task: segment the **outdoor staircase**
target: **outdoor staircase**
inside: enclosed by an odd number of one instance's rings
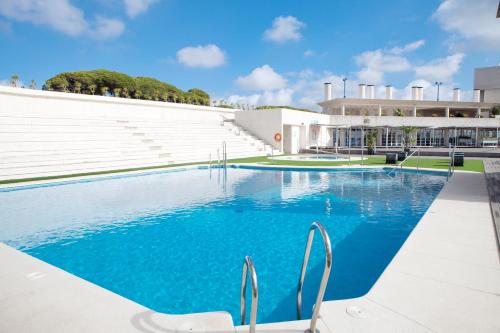
[[[273,153],[271,147],[234,124],[231,120],[224,119],[219,114],[199,111],[200,116],[195,119],[179,117],[172,119],[152,119],[147,117],[133,116],[114,117],[94,115],[84,115],[25,112],[16,115],[0,112],[0,180],[20,179],[127,169],[216,160],[222,157],[222,143],[226,142],[228,159],[267,155]]]

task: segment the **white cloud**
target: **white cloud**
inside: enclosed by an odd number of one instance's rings
[[[227,102],[237,104],[243,104],[251,106],[266,105],[293,105],[293,97],[294,91],[291,89],[281,89],[277,90],[271,91],[266,91],[261,94],[243,95],[231,95],[227,98]]]
[[[303,55],[305,56],[303,57],[311,57],[317,54],[316,53],[314,50],[313,50],[306,50]]]
[[[156,0],[124,0],[125,9],[127,14],[129,17],[133,18],[142,13],[148,10],[150,6],[156,2],[158,1]]]
[[[411,65],[408,59],[403,55],[414,51],[425,45],[425,40],[418,40],[402,46],[398,46],[388,49],[379,49],[371,51],[366,51],[358,55],[354,58],[357,65],[361,67],[357,74],[359,80],[365,83],[374,84],[380,84],[384,82],[384,77],[385,73],[394,73],[407,71],[411,69]]]
[[[177,53],[177,61],[181,63],[186,66],[191,67],[212,68],[221,66],[225,64],[226,60],[225,53],[217,46],[212,44],[208,44],[210,45],[191,47],[187,47],[180,49]]]
[[[96,16],[95,25],[91,33],[92,36],[97,39],[108,39],[117,37],[121,35],[125,29],[124,23],[119,20],[105,18],[100,16]]]
[[[279,74],[275,72],[273,68],[268,65],[264,65],[264,66],[256,68],[247,76],[240,76],[236,81],[237,84],[244,89],[251,90],[272,90],[281,89],[285,87],[287,82],[285,78]]]
[[[500,49],[500,22],[496,17],[496,13],[498,6],[498,0],[444,0],[440,5],[432,17],[440,26],[444,30],[452,34],[453,38],[461,39],[475,47],[479,47],[487,49]]]
[[[280,43],[288,41],[296,41],[301,39],[302,37],[300,30],[305,27],[305,23],[300,21],[295,17],[291,16],[283,17],[285,16],[280,16],[274,19],[272,27],[264,32],[264,39],[271,41]]]
[[[57,31],[59,31],[71,36],[76,36],[81,35],[84,31],[88,29],[87,23],[84,17],[84,12],[70,4],[68,0],[49,0],[45,1],[27,0],[19,0],[15,1],[7,0],[0,0],[0,12],[3,16],[23,22],[30,22],[37,25],[43,25],[48,26]]]
[[[74,6],[67,0],[18,0],[14,1],[8,0],[0,0],[0,14],[11,19],[22,22],[29,22],[36,25],[46,26],[54,30],[65,34],[74,37],[85,35],[100,39],[117,37],[123,32],[124,26],[121,21],[113,19],[108,19],[97,15],[94,23],[86,20],[82,10]]]
[[[12,27],[10,23],[11,22],[3,21],[5,20],[0,20],[0,34],[7,36],[13,35],[12,34]]]
[[[465,56],[463,53],[458,53],[444,58],[435,59],[424,65],[415,67],[415,71],[417,78],[426,79],[432,81],[441,81],[446,82],[450,81],[453,75],[457,73],[460,68],[461,63]]]
[[[418,40],[407,44],[402,47],[394,47],[389,50],[389,54],[390,53],[398,55],[414,51],[425,45],[425,40]]]
[[[407,71],[411,68],[409,61],[404,57],[397,55],[391,54],[385,51],[380,49],[372,51],[367,51],[355,56],[355,61],[358,66],[362,67],[360,71],[357,72],[358,80],[371,84],[379,84],[383,82],[385,73],[391,73]]]

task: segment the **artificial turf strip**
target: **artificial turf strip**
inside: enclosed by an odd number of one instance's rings
[[[156,166],[124,169],[82,173],[54,176],[37,177],[6,180],[0,181],[0,185],[36,181],[63,179],[78,177],[102,175],[128,172],[139,171],[143,171],[166,168],[206,164],[210,163],[206,161],[202,162],[164,165]],[[264,156],[254,157],[238,159],[230,159],[227,163],[265,163],[269,165],[308,166],[346,166],[349,164],[344,161],[304,161],[282,160],[274,160]],[[449,165],[449,159],[445,158],[441,159],[436,159],[420,158],[418,167],[436,169],[448,169]],[[471,160],[465,159],[463,167],[455,167],[456,170],[472,171],[479,172],[484,172],[483,160]],[[392,166],[385,164],[385,156],[371,156],[363,161],[363,165],[382,166]],[[417,158],[411,158],[405,162],[404,166],[413,167],[417,167]],[[361,161],[352,161],[351,165],[361,166]]]
[[[253,157],[244,159],[232,160],[231,163],[265,163],[269,165],[309,166],[345,166],[350,165],[344,161],[304,161],[282,160],[275,160],[264,157]],[[419,158],[421,159],[411,158],[404,163],[404,166],[411,167],[416,167],[418,160],[419,167],[435,169],[448,169],[449,165],[449,158]],[[483,160],[477,160],[465,159],[463,167],[456,166],[455,169],[459,170],[480,172],[484,172]],[[363,165],[379,166],[385,166],[390,167],[395,165],[386,165],[384,156],[371,156],[364,160],[363,161]],[[361,166],[361,161],[357,160],[358,161],[351,161],[351,165]]]

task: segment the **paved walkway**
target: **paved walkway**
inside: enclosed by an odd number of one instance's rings
[[[411,234],[401,249],[368,294],[360,298],[348,300],[325,302],[321,309],[322,319],[333,332],[500,332],[500,262],[491,215],[484,174],[455,173]]]

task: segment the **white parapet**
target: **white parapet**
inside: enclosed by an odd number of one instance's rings
[[[454,88],[453,91],[453,101],[456,102],[460,102],[461,98],[461,92],[460,88]]]
[[[358,89],[359,94],[359,98],[364,99],[366,98],[366,85],[364,84],[359,84]]]
[[[393,87],[391,85],[387,85],[386,88],[386,99],[393,99]]]
[[[324,100],[327,101],[331,100],[332,98],[332,89],[331,84],[330,82],[326,82],[325,84],[324,82]]]

